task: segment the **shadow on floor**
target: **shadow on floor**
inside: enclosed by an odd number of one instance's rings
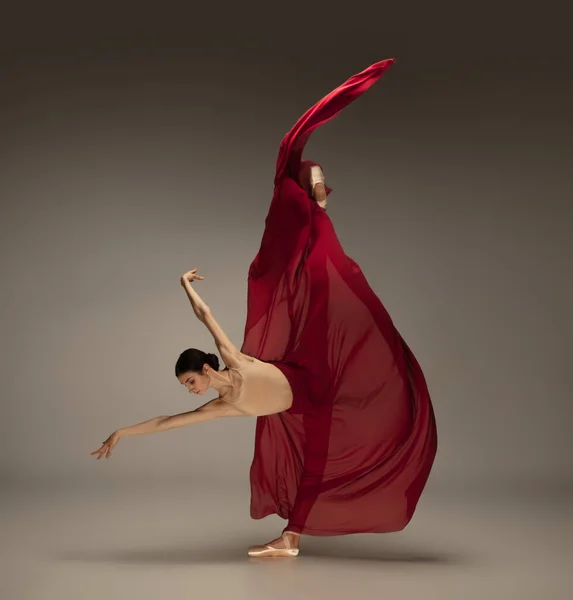
[[[235,543],[197,547],[139,549],[111,550],[70,550],[58,553],[52,556],[54,560],[122,564],[167,564],[174,565],[240,563],[270,563],[299,561],[304,559],[336,561],[343,560],[374,561],[383,563],[424,564],[446,566],[463,564],[467,561],[455,553],[418,551],[410,549],[394,549],[330,546],[318,549],[302,549],[298,559],[256,559],[248,557],[246,553],[247,544]]]

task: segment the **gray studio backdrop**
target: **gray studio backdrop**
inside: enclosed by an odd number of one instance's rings
[[[431,21],[431,12],[409,21],[404,7],[398,28],[388,19],[331,13],[323,16],[322,35],[306,25],[292,35],[293,22],[244,25],[237,29],[203,30],[198,22],[153,25],[153,15],[142,15],[147,28],[136,32],[123,24],[101,36],[96,25],[46,31],[39,25],[4,40],[0,178],[1,356],[0,472],[7,482],[141,477],[246,481],[253,448],[254,420],[236,419],[121,440],[111,461],[96,462],[89,455],[114,429],[155,416],[186,411],[199,405],[176,381],[172,370],[179,352],[192,345],[213,352],[212,339],[195,318],[178,281],[183,272],[196,266],[205,279],[196,286],[236,345],[241,345],[245,315],[247,269],[257,250],[272,189],[276,152],[283,135],[305,109],[349,76],[376,61],[395,55],[397,63],[374,88],[313,137],[305,156],[321,162],[333,189],[328,210],[348,254],[358,261],[425,370],[434,401],[441,440],[433,478],[462,485],[483,481],[562,480],[572,474],[571,357],[573,287],[571,273],[570,88],[561,76],[558,32],[543,38],[553,60],[539,54],[515,26],[510,43],[504,40],[512,15],[496,12],[499,24],[489,22],[485,11],[464,24],[455,17]],[[288,43],[305,29],[307,43]],[[487,41],[479,28],[489,23]]]

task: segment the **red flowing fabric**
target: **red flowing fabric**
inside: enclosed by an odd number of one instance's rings
[[[395,60],[391,59],[376,63],[348,80],[309,109],[283,139],[278,156],[274,191],[259,252],[250,267],[248,283],[248,311],[242,352],[278,366],[289,380],[295,401],[289,411],[257,418],[254,459],[250,470],[252,518],[259,519],[274,513],[288,520],[287,530],[322,536],[367,532],[388,532],[402,530],[412,517],[432,467],[437,447],[437,434],[431,401],[421,368],[356,263],[345,254],[327,214],[311,199],[308,181],[309,161],[302,161],[302,151],[312,131],[329,120],[374,84]]]

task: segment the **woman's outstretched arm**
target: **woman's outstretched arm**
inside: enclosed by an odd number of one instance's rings
[[[239,416],[249,416],[245,413],[240,411],[232,405],[218,398],[217,398],[194,410],[170,416],[159,416],[131,426],[119,429],[113,433],[104,441],[99,449],[91,453],[91,455],[97,455],[98,460],[103,457],[109,458],[113,449],[121,437],[136,435],[154,433],[207,421],[222,417]]]
[[[231,341],[215,319],[206,303],[200,297],[191,284],[192,281],[204,279],[197,274],[197,269],[194,269],[184,274],[181,278],[181,284],[185,289],[193,310],[198,319],[204,324],[212,335],[223,360],[228,367],[238,367],[243,355],[240,352]]]

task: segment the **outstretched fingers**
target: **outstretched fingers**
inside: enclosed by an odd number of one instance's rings
[[[107,459],[111,455],[111,451],[112,447],[111,445],[107,443],[103,443],[101,447],[97,450],[93,451],[90,455],[97,455],[97,460],[101,459],[105,454]]]
[[[197,274],[197,268],[195,268],[183,274],[183,279],[188,281],[191,282],[195,280],[202,280],[205,278],[204,277]]]

